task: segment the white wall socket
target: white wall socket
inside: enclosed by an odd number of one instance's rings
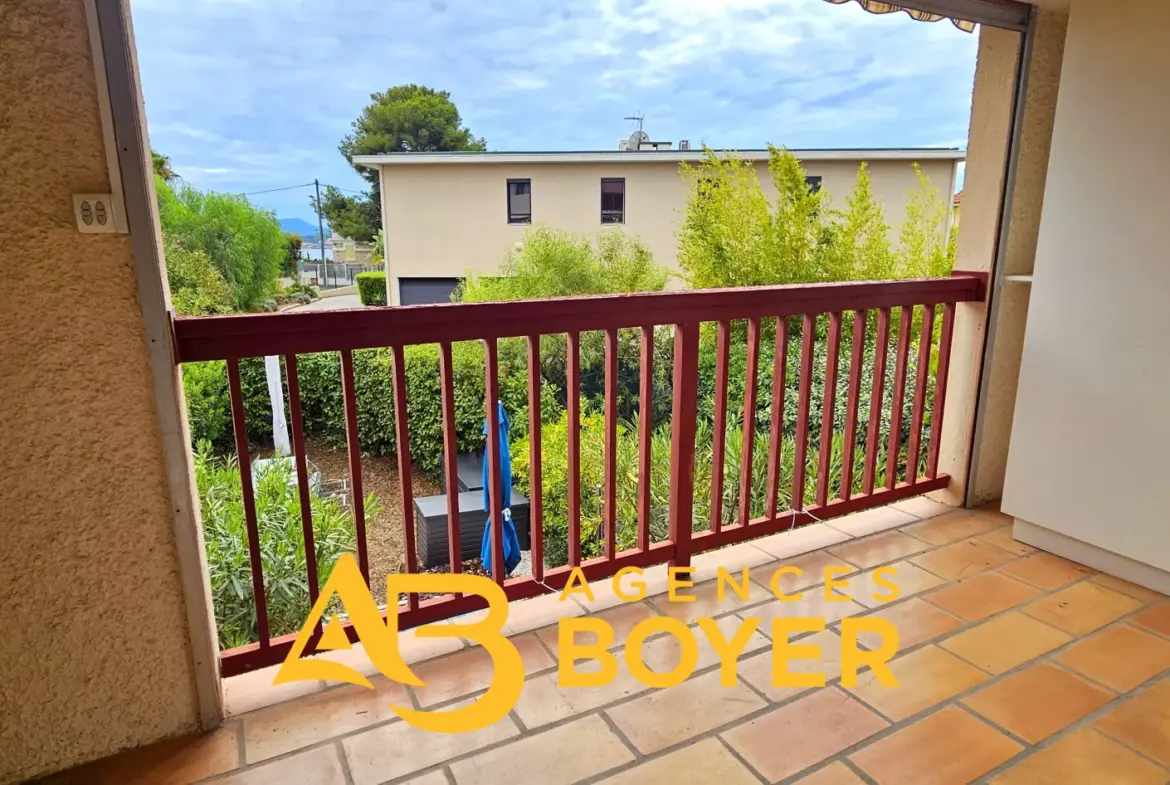
[[[86,233],[116,233],[113,199],[112,194],[74,194],[73,199],[75,216],[79,232]]]

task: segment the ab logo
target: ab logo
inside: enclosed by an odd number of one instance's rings
[[[419,637],[460,637],[479,643],[492,659],[496,674],[485,694],[473,704],[458,710],[426,712],[402,706],[390,706],[403,720],[423,730],[442,733],[456,733],[482,729],[502,719],[518,701],[523,686],[524,672],[521,657],[512,643],[500,633],[508,615],[508,601],[503,589],[486,577],[461,574],[392,574],[387,577],[388,604],[385,623],[352,554],[341,555],[273,683],[277,684],[303,680],[329,680],[373,688],[373,684],[357,670],[340,663],[317,658],[301,659],[317,623],[322,621],[335,595],[340,600],[372,664],[387,678],[407,685],[424,686],[399,655],[397,596],[408,593],[458,593],[483,597],[489,606],[486,618],[471,624],[431,624],[415,628]],[[340,621],[335,615],[326,624],[317,650],[343,650],[352,648]]]

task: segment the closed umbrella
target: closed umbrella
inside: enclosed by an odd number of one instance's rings
[[[496,426],[499,430],[499,461],[500,499],[503,517],[502,525],[504,566],[506,575],[511,573],[521,561],[521,552],[517,534],[511,516],[510,507],[512,484],[510,449],[508,434],[510,424],[502,402],[498,402],[497,421]],[[490,574],[492,567],[492,535],[490,497],[489,464],[486,445],[483,466],[483,502],[488,514],[481,545],[481,564]],[[483,432],[487,436],[489,423],[486,417]]]

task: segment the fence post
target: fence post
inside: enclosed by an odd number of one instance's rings
[[[697,383],[699,336],[699,323],[675,324],[674,358],[672,400],[671,470],[669,508],[669,536],[675,547],[675,555],[669,566],[678,567],[690,567],[692,521],[693,517],[695,438],[697,410]]]

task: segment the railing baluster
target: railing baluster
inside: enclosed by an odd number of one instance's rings
[[[639,455],[638,548],[643,551],[648,550],[650,546],[650,528],[652,511],[651,484],[651,454],[653,419],[653,375],[654,327],[644,326],[641,330],[641,351],[639,397]]]
[[[674,556],[670,564],[675,567],[690,566],[691,537],[694,515],[693,506],[696,420],[697,416],[697,392],[699,325],[693,322],[675,325],[673,367],[671,463],[669,516],[669,530],[674,549]]]
[[[617,412],[618,336],[617,329],[606,330],[605,339],[604,416],[605,420],[604,495],[604,512],[603,517],[604,539],[604,556],[611,560],[616,554],[617,502],[617,469],[616,465],[617,443]]]
[[[830,325],[828,340],[823,398],[822,415],[816,496],[816,505],[821,506],[827,505],[830,482],[833,430],[835,419],[836,391],[838,371],[841,325],[841,312],[832,312],[829,317]]]
[[[898,339],[896,351],[895,371],[890,434],[888,443],[886,485],[889,491],[897,486],[897,475],[900,459],[901,430],[902,424],[908,361],[911,320],[913,315],[913,306],[905,306],[901,308],[898,329]]]
[[[951,348],[956,307],[954,303],[947,303],[944,308],[934,400],[932,414],[930,441],[928,453],[928,479],[935,479],[938,474],[938,469],[941,439],[941,432],[945,407]]]
[[[540,581],[544,578],[543,545],[542,477],[541,452],[541,406],[542,378],[540,360],[540,335],[528,336],[529,402],[529,434],[530,448],[529,481],[529,503],[532,574],[536,580]]]
[[[921,434],[924,416],[927,380],[929,373],[929,367],[933,334],[934,305],[928,304],[923,307],[923,320],[921,328],[918,362],[912,412],[911,430],[908,447],[906,478],[909,484],[916,484],[918,480],[918,472]]]
[[[580,526],[581,513],[580,504],[580,334],[575,332],[569,332],[567,338],[567,403],[566,407],[567,427],[567,464],[568,554],[570,566],[579,566],[581,553]]]
[[[358,560],[361,572],[368,586],[370,580],[368,560],[368,550],[365,524],[362,476],[359,437],[356,410],[356,397],[352,353],[349,349],[341,352],[341,362],[345,423],[351,491],[351,506],[353,511]],[[413,515],[408,515],[404,520],[413,522]]]
[[[730,332],[727,320],[718,322],[713,429],[712,470],[710,492],[710,527],[713,532],[720,532],[722,525],[722,513],[724,489],[725,446],[727,421],[727,411],[729,351]]]
[[[851,348],[849,387],[846,416],[844,449],[840,495],[841,499],[847,501],[852,497],[853,474],[860,393],[861,369],[864,354],[867,312],[863,310],[854,311],[854,321]]]
[[[298,363],[295,354],[290,354],[285,357],[293,451],[297,480],[306,562],[310,607],[316,603],[320,587],[316,561],[314,532],[312,520],[311,495],[304,438],[303,419],[299,387]]]
[[[802,350],[798,402],[798,409],[793,469],[793,485],[791,505],[792,511],[802,511],[804,507],[804,497],[811,397],[811,379],[813,367],[813,353],[815,341],[815,314],[806,314],[803,319],[802,334]]]
[[[753,471],[753,456],[756,416],[760,326],[759,318],[750,318],[748,322],[747,345],[747,366],[746,370],[741,459],[741,469],[739,499],[739,525],[747,526],[750,518]]]
[[[890,308],[881,308],[878,312],[877,333],[875,343],[875,360],[871,396],[865,463],[863,477],[863,494],[868,495],[873,493],[876,479],[879,441],[884,401],[885,379],[888,352]]]
[[[487,450],[489,495],[489,510],[491,546],[491,565],[492,578],[501,586],[504,582],[503,521],[500,433],[498,420],[499,396],[498,387],[499,371],[496,339],[485,339],[485,382],[487,417]]]
[[[253,593],[256,608],[259,645],[262,649],[270,647],[270,637],[258,525],[251,468],[250,456],[247,439],[244,408],[238,358],[229,358],[226,362],[229,385],[232,419],[241,484],[241,492],[245,518]]]
[[[444,472],[448,519],[447,524],[449,547],[449,566],[452,573],[459,574],[462,570],[462,551],[459,507],[458,450],[455,426],[455,410],[452,349],[450,342],[443,342],[440,346],[440,392],[442,400],[442,419],[444,462]]]
[[[397,460],[401,492],[400,494],[404,535],[405,565],[407,574],[418,573],[413,507],[412,470],[409,438],[407,390],[406,384],[404,350],[401,345],[392,346],[394,383],[393,390]],[[417,594],[408,594],[408,608],[415,610],[420,606]],[[387,597],[387,602],[395,602],[397,598]]]
[[[778,510],[779,482],[781,469],[784,410],[786,395],[786,382],[788,339],[788,319],[785,315],[777,318],[775,337],[772,400],[768,468],[768,486],[766,503],[768,519],[775,519]]]

